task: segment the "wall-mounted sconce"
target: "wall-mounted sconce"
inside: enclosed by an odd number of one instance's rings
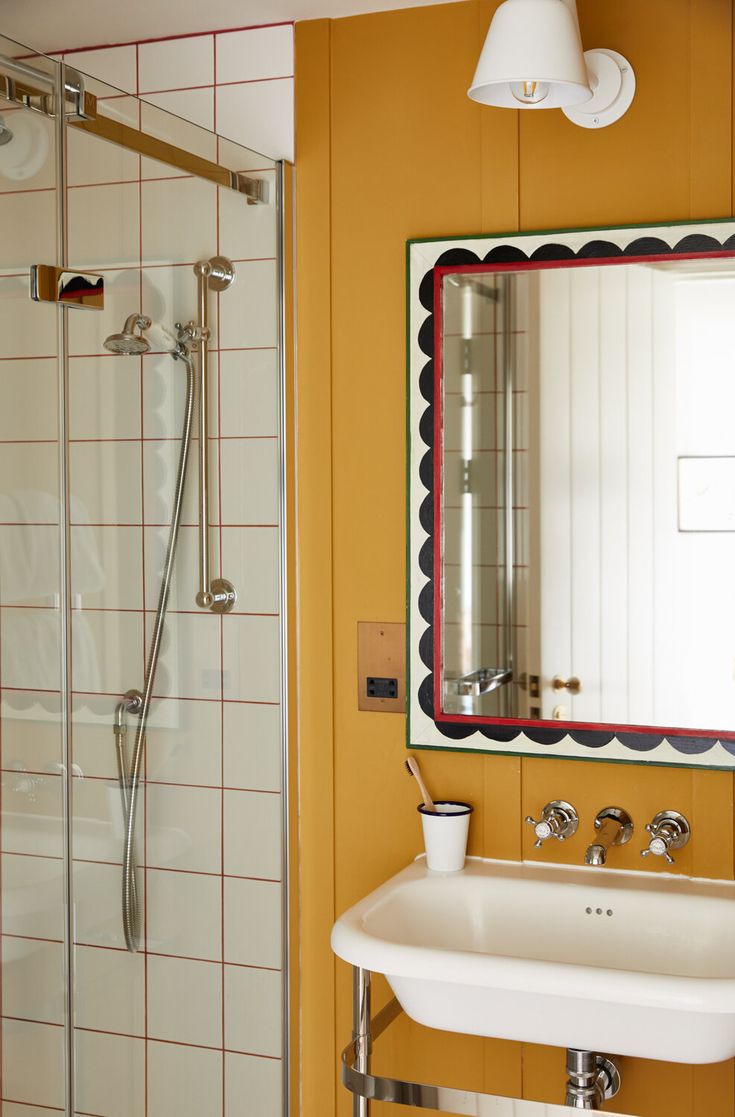
[[[605,48],[583,52],[575,0],[504,0],[493,17],[468,96],[481,103],[500,107],[535,109],[560,108],[573,123],[589,128],[602,128],[620,119],[632,103],[636,88],[634,69],[620,53]]]

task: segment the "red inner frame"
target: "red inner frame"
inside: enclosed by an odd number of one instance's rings
[[[444,277],[453,274],[508,272],[591,266],[610,266],[650,262],[735,257],[735,252],[724,250],[704,253],[674,253],[645,256],[623,256],[516,263],[452,265],[434,267],[434,351],[435,368],[434,385],[434,550],[433,561],[434,583],[434,721],[444,723],[530,727],[572,731],[604,731],[614,733],[636,733],[666,736],[698,737],[735,740],[735,731],[719,731],[630,724],[557,721],[543,719],[495,718],[476,715],[450,715],[442,710],[443,594],[442,561],[442,483],[444,460],[443,433],[443,357],[442,340],[443,306],[442,294]]]

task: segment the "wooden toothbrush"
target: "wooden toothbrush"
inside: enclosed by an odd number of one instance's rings
[[[415,778],[422,796],[425,809],[430,812],[436,813],[436,808],[422,777],[418,761],[411,755],[405,762],[405,766],[409,774]]]

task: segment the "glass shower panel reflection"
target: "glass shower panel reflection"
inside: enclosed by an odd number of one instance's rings
[[[442,501],[443,711],[497,717],[539,716],[528,669],[529,461],[529,327],[533,310],[530,273],[446,274],[442,286],[443,341],[441,370],[443,421],[441,497]]]
[[[442,390],[444,425],[442,507],[444,548],[443,565],[443,707],[446,712],[507,716],[511,715],[512,655],[509,603],[512,590],[512,532],[508,531],[507,513],[512,506],[512,474],[508,428],[510,398],[507,381],[512,344],[510,291],[502,276],[446,276],[442,292],[443,321]]]
[[[59,428],[58,316],[55,306],[30,302],[28,274],[32,263],[57,263],[57,146],[54,120],[13,103],[0,101],[3,143],[0,149],[0,370],[2,386],[0,400],[0,741],[2,778],[0,915],[2,936],[2,1108],[30,1106],[64,1111],[66,1104],[66,991],[64,642],[61,542],[64,526]],[[16,45],[0,38],[0,53],[13,55]],[[38,67],[53,75],[53,63],[41,60]]]
[[[74,780],[73,825],[76,1104],[78,1112],[118,1117],[281,1112],[283,1065],[282,829],[280,712],[278,215],[275,164],[149,104],[95,82],[99,111],[178,147],[268,183],[268,203],[248,206],[245,195],[68,127],[68,260],[106,275],[106,311],[70,320],[68,357],[72,531],[73,758],[84,778]],[[116,705],[130,688],[143,688],[169,534],[187,386],[186,366],[164,350],[160,331],[150,330],[151,350],[130,357],[108,352],[104,342],[138,312],[173,333],[197,317],[196,263],[219,254],[233,261],[237,280],[229,290],[210,294],[209,492],[211,568],[236,586],[237,604],[225,617],[198,608],[198,421],[194,428],[173,581],[153,693],[137,818],[136,849],[141,941],[138,953],[127,950],[121,919],[123,816],[113,726]],[[131,755],[137,720],[129,713],[126,750]]]

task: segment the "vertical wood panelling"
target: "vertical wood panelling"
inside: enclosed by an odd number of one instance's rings
[[[488,233],[500,230],[514,231],[520,228],[520,197],[518,188],[520,168],[519,130],[520,114],[510,113],[488,113],[480,110],[479,117],[481,144],[481,224],[478,231]],[[477,11],[478,27],[478,42],[482,44],[494,12],[501,0],[481,0],[474,5]],[[470,59],[466,75],[466,88],[470,85],[477,59]]]
[[[296,712],[299,765],[299,903],[301,1048],[299,1054],[302,1113],[333,1113],[337,1085],[335,1057],[334,962],[329,946],[329,930],[334,917],[334,810],[332,585],[331,332],[330,180],[331,166],[330,91],[330,21],[296,24],[296,80],[300,91],[296,106],[296,129],[302,161],[296,168],[296,277],[297,353],[296,424],[296,562],[298,699]]]
[[[730,0],[690,0],[690,150],[689,157],[690,187],[690,217],[703,219],[730,214],[732,209],[732,173],[730,144],[723,141],[732,131],[733,6]],[[712,95],[715,89],[721,89],[721,95]]]
[[[303,1117],[330,1117],[334,1112],[337,1052],[351,1032],[348,967],[337,964],[337,1012],[333,1017],[328,949],[332,869],[336,910],[343,909],[409,860],[420,846],[414,787],[403,771],[403,719],[356,711],[356,621],[402,619],[405,593],[404,477],[405,241],[407,237],[634,222],[721,215],[730,211],[732,130],[730,57],[732,46],[731,0],[579,0],[584,41],[623,50],[637,69],[638,94],[628,117],[600,134],[576,128],[558,112],[516,114],[472,105],[465,96],[496,0],[469,2],[364,16],[297,27],[298,290],[300,551],[300,677],[302,1032]],[[656,811],[670,805],[691,813],[696,836],[677,864],[679,871],[731,877],[733,869],[733,778],[731,774],[451,753],[421,753],[421,764],[435,793],[468,795],[476,805],[470,849],[484,855],[579,861],[597,809],[616,798],[632,811],[640,828]],[[521,1058],[519,1045],[433,1035],[405,1021],[377,1045],[382,1064],[430,1080],[476,1085],[481,1061],[484,1089],[560,1101],[564,1060],[558,1050],[526,1047]],[[626,1060],[625,1106],[644,1117],[732,1114],[733,1068],[672,1067]],[[535,852],[521,817],[557,795],[572,798],[583,816],[579,845]],[[634,434],[644,456],[653,432],[649,399]],[[620,851],[620,866],[641,868],[637,842]],[[337,1086],[337,1111],[349,1113],[349,1095]],[[334,633],[330,624],[331,562],[334,587]],[[331,661],[334,665],[334,723],[331,727]],[[395,1106],[375,1106],[375,1111],[399,1117]],[[642,466],[650,488],[650,451]]]

